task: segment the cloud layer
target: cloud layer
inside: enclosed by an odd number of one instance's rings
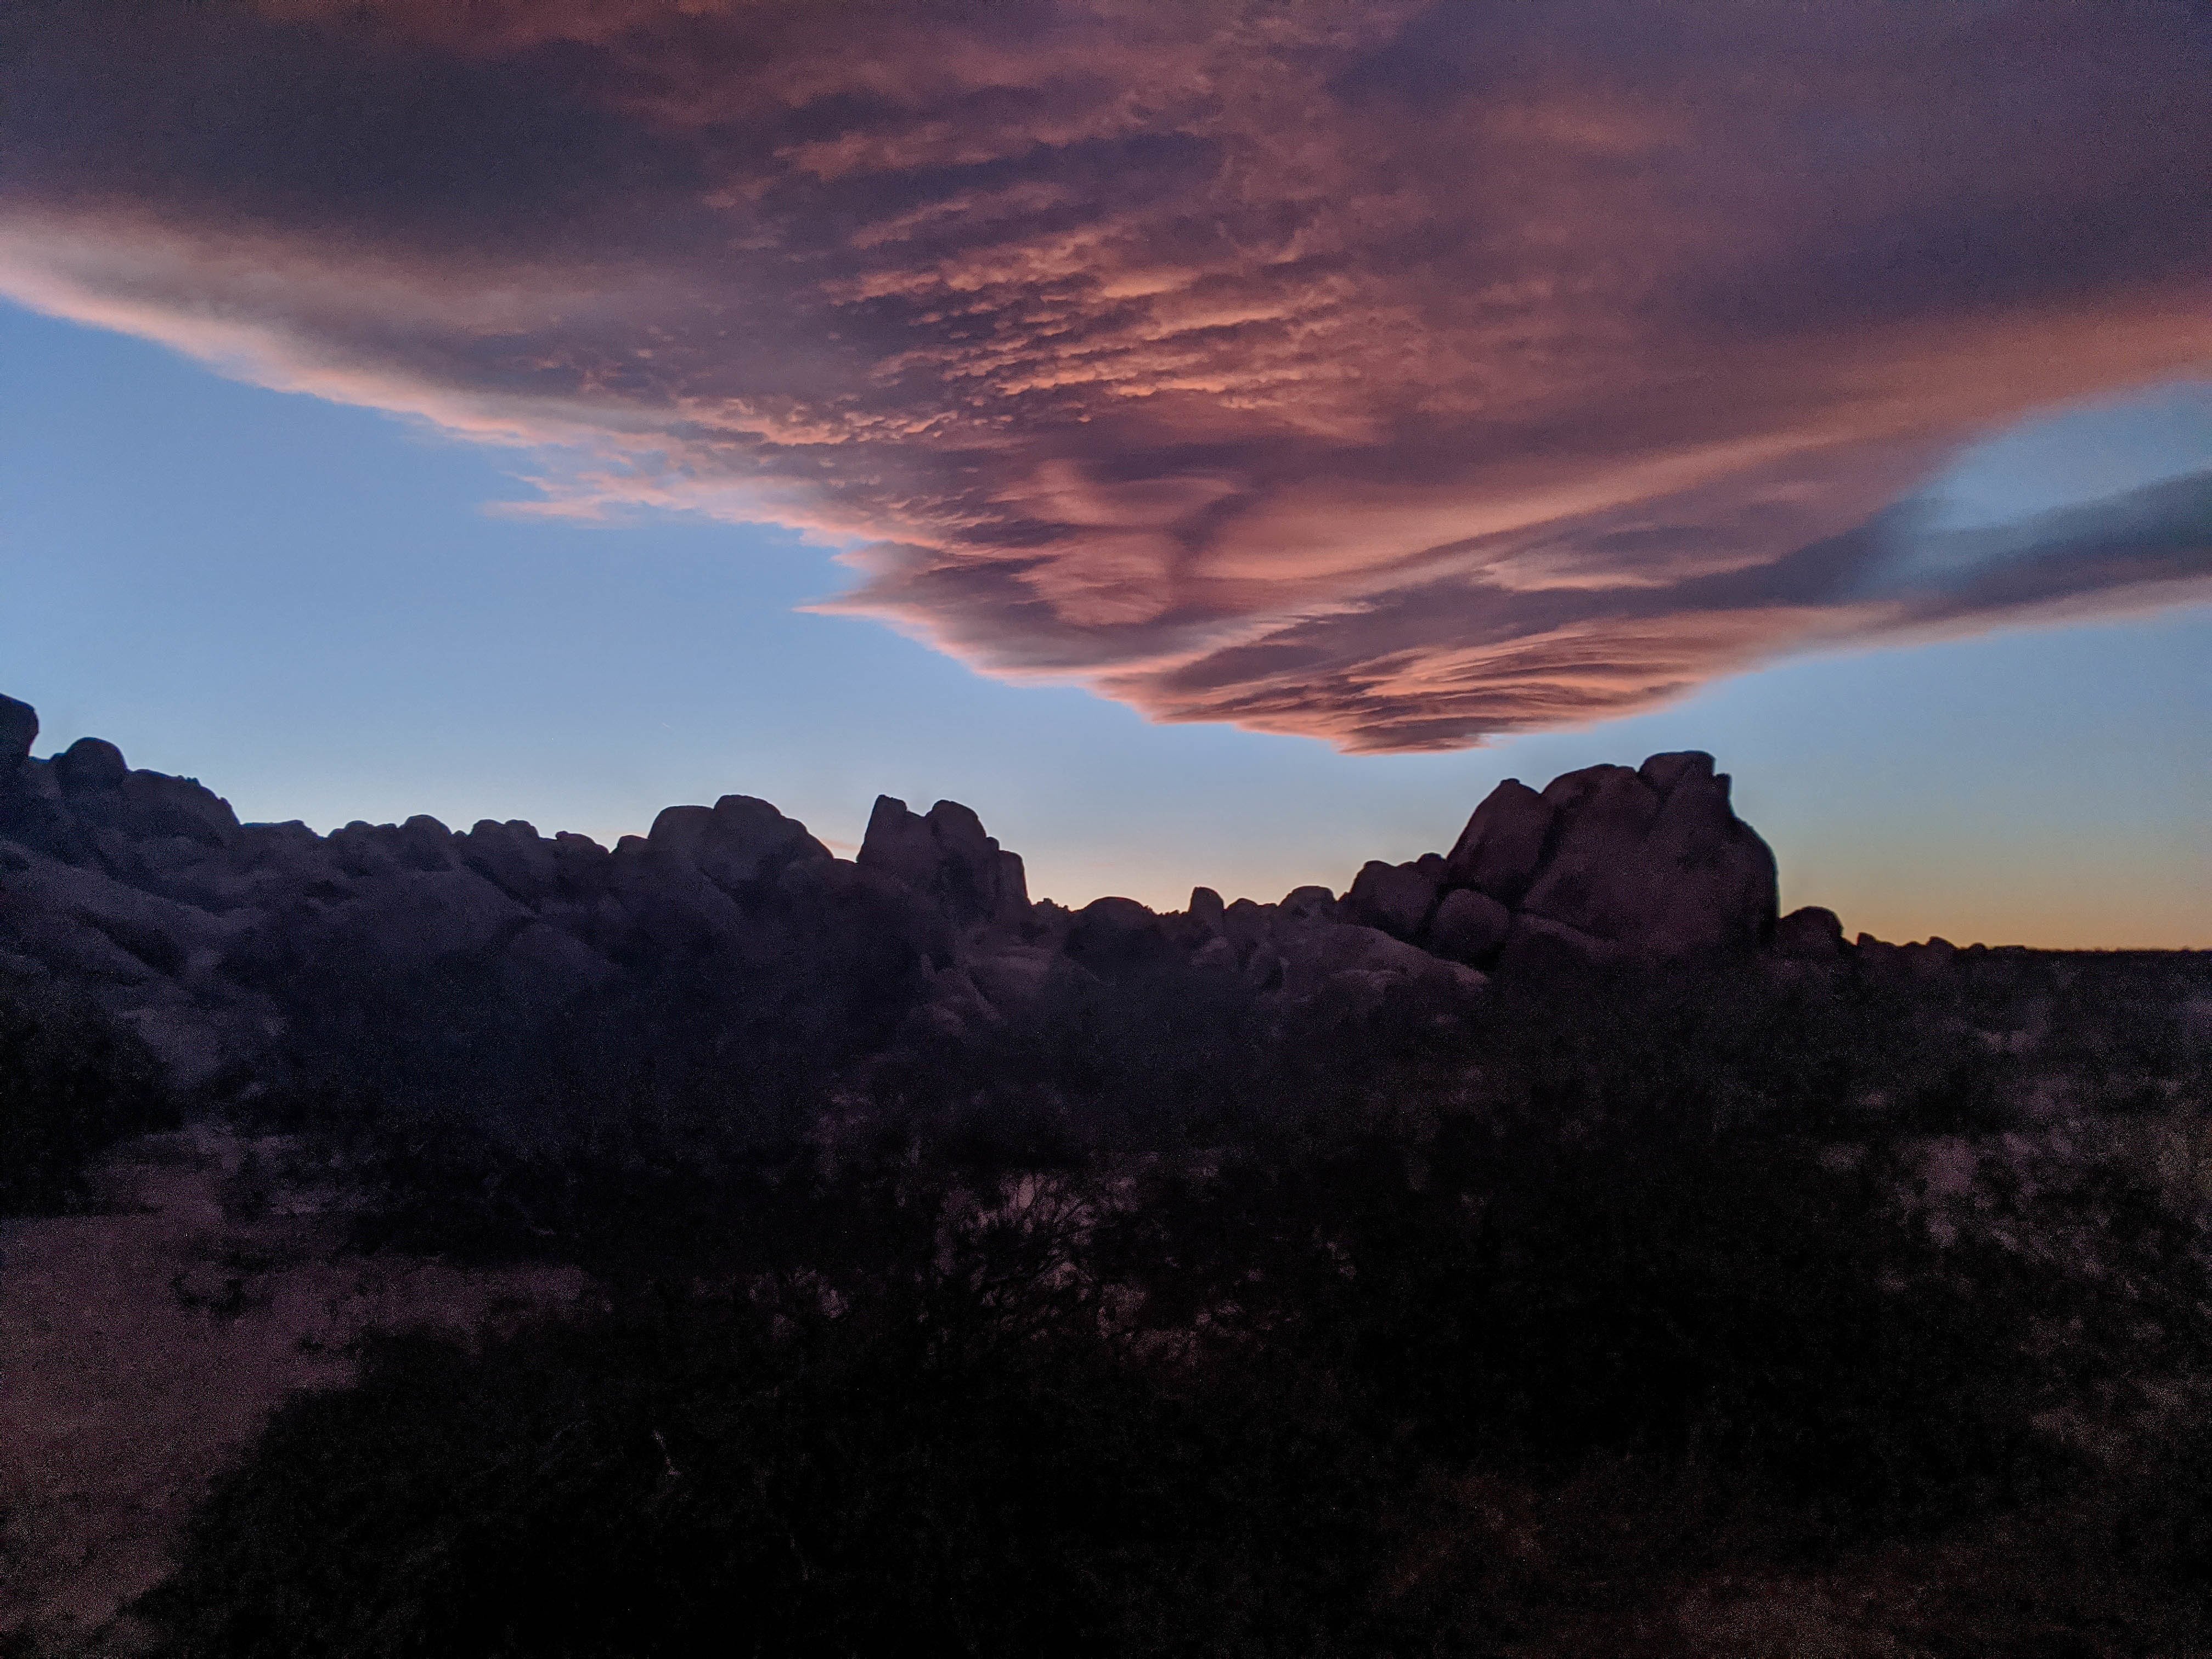
[[[1786,651],[2073,607],[2154,603],[2212,584],[2204,492],[2172,489],[1994,545],[1925,542],[1896,507],[1961,443],[2034,407],[2175,375],[2212,361],[2212,25],[2190,0],[915,0],[878,7],[746,0],[17,0],[0,25],[0,290],[41,308],[162,339],[259,380],[425,416],[465,435],[549,451],[546,511],[666,505],[805,526],[847,545],[858,580],[832,606],[882,618],[995,673],[1074,677],[1159,719],[1222,720],[1369,750],[1438,748],[1628,711]]]

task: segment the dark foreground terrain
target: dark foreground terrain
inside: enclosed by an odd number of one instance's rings
[[[1850,945],[1825,914],[1774,915],[1772,861],[1698,755],[1500,788],[1449,852],[1267,905],[1032,905],[1015,860],[963,808],[881,805],[858,861],[839,861],[762,802],[680,809],[612,852],[518,826],[240,827],[213,796],[84,745],[34,762],[26,719],[0,777],[0,1193],[10,1212],[0,1310],[33,1309],[0,1350],[0,1425],[46,1423],[43,1466],[9,1466],[0,1653],[206,1656],[821,1654],[2176,1656],[2212,1653],[2211,957]],[[82,1583],[95,1528],[56,1520],[96,1486],[131,1496],[142,1561],[121,1617]],[[138,1346],[109,1341],[92,1304],[137,1297]]]

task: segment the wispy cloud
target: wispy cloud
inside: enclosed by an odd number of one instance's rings
[[[0,289],[41,308],[165,340],[252,378],[421,416],[474,439],[558,450],[546,511],[644,504],[799,525],[846,546],[856,581],[831,607],[879,617],[997,673],[1074,677],[1164,720],[1225,720],[1372,750],[1438,747],[1627,711],[1784,652],[1845,639],[1996,623],[2031,605],[2137,604],[2212,575],[2202,534],[2127,532],[2124,554],[2075,526],[2001,561],[1923,551],[1900,580],[1899,501],[1960,444],[2033,408],[2180,373],[2212,357],[2212,27],[2187,0],[1844,0],[1807,9],[1735,0],[1530,0],[1526,5],[1034,0],[854,8],[745,0],[22,0],[0,25]]]

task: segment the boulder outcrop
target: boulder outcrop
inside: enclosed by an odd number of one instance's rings
[[[1309,884],[1268,905],[1196,888],[1186,911],[1161,915],[1127,898],[1103,897],[1075,911],[1030,901],[1024,866],[963,805],[939,800],[924,815],[879,797],[856,860],[846,861],[767,801],[738,794],[661,811],[647,833],[605,848],[585,837],[489,819],[459,835],[430,817],[316,833],[301,823],[240,824],[227,802],[193,780],[132,769],[112,744],[82,737],[49,760],[31,757],[40,724],[30,705],[0,697],[0,970],[64,979],[138,1028],[186,1085],[237,1079],[297,1017],[345,1024],[348,999],[432,982],[498,1000],[505,1018],[553,1023],[572,1000],[612,987],[742,979],[801,1024],[847,1018],[828,1010],[891,1002],[911,1011],[904,1028],[958,1033],[1018,1016],[1050,992],[1164,971],[1218,974],[1240,994],[1289,1003],[1333,998],[1356,1010],[1407,983],[1464,995],[1520,960],[1626,961],[1762,946],[1796,958],[1850,951],[1828,912],[1799,911],[1777,927],[1774,859],[1731,809],[1729,779],[1697,751],[1565,774],[1540,792],[1509,780],[1479,805],[1449,853],[1361,866],[1345,895]]]
[[[1513,778],[1501,782],[1477,808],[1445,860],[1443,883],[1449,888],[1474,890],[1510,907],[1519,902],[1536,876],[1557,812],[1551,800]]]
[[[1528,915],[1633,952],[1664,956],[1760,945],[1771,935],[1778,914],[1777,871],[1771,851],[1730,808],[1729,778],[1715,772],[1711,756],[1693,752],[1654,757],[1636,770],[1617,766],[1592,767],[1554,780],[1541,797],[1555,813],[1538,870],[1519,908]]]
[[[659,814],[646,839],[647,844],[689,862],[725,891],[774,877],[794,860],[829,859],[830,853],[797,821],[787,817],[769,803],[750,797],[732,794],[721,797],[711,809],[695,805],[671,806]]]
[[[1668,957],[1759,946],[1771,936],[1778,914],[1776,866],[1770,848],[1730,807],[1730,781],[1702,751],[1652,756],[1640,768],[1601,765],[1564,775],[1539,793],[1513,779],[1502,783],[1478,808],[1443,864],[1443,889],[1480,895],[1518,917],[1522,932],[1571,946],[1588,940],[1605,948],[1585,954]],[[1462,904],[1450,917],[1451,954],[1462,955],[1477,938],[1498,933],[1497,912]]]
[[[1777,954],[1786,957],[1815,960],[1829,959],[1841,955],[1847,949],[1842,923],[1832,909],[1807,906],[1794,911],[1778,920],[1771,945]]]
[[[1441,860],[1431,858],[1395,866],[1374,860],[1361,867],[1342,903],[1348,920],[1408,941],[1419,937],[1437,903],[1442,888]]]
[[[1024,867],[1018,855],[1002,849],[971,809],[953,801],[939,800],[924,815],[914,814],[902,799],[878,796],[856,861],[864,868],[882,872],[943,904],[950,914],[964,921],[1011,925],[1018,922],[1029,907]]]
[[[40,723],[33,706],[0,695],[0,775],[12,772],[27,759],[40,732]]]
[[[1427,927],[1430,948],[1453,960],[1470,963],[1488,960],[1504,945],[1511,929],[1512,914],[1504,904],[1476,888],[1460,888],[1444,895]]]

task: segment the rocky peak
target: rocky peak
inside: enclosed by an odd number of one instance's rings
[[[773,875],[795,860],[829,859],[830,853],[797,821],[787,817],[768,801],[732,793],[720,798],[712,808],[697,805],[671,806],[658,815],[646,839],[647,845],[687,860],[718,885],[726,890]]]
[[[861,867],[886,874],[939,901],[957,920],[1016,926],[1030,909],[1024,868],[1018,855],[1002,849],[972,810],[957,802],[939,800],[924,816],[913,813],[901,799],[880,795],[875,803],[857,860]]]
[[[1652,755],[1639,768],[1601,764],[1561,775],[1539,793],[1515,779],[1504,781],[1479,805],[1448,856],[1397,866],[1369,864],[1346,901],[1355,919],[1461,961],[1484,961],[1516,937],[1533,937],[1599,958],[1621,954],[1666,956],[1759,945],[1771,935],[1778,907],[1771,851],[1729,805],[1730,781],[1702,750]]]
[[[36,711],[31,705],[0,695],[0,775],[13,771],[28,758],[29,751],[39,733],[40,725]]]
[[[1723,799],[1727,793],[1729,781],[1724,776],[1716,777],[1714,757],[1704,751],[1690,750],[1656,754],[1647,758],[1638,770],[1640,779],[1664,795],[1686,779],[1717,782]]]
[[[55,780],[65,794],[120,789],[131,769],[118,748],[105,740],[89,737],[80,738],[52,761]]]
[[[1453,888],[1472,888],[1508,906],[1518,901],[1534,878],[1557,810],[1549,799],[1514,778],[1501,782],[1474,812],[1446,860],[1442,884]]]

